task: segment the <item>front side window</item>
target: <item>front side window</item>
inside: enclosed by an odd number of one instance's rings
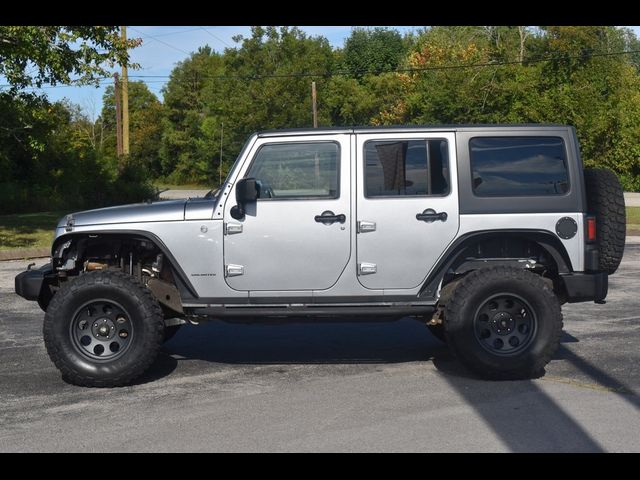
[[[339,144],[332,142],[311,142],[307,143],[267,144],[260,148],[246,176],[256,178],[260,184],[260,198],[284,199],[301,198],[338,198],[339,158]]]
[[[569,191],[569,179],[567,170],[566,151],[562,138],[558,137],[477,137],[471,139],[469,143],[473,188],[474,194],[478,196],[528,196],[561,195]]]
[[[364,145],[365,181],[365,194],[366,198],[377,197],[400,196],[441,196],[446,195],[450,192],[447,141],[440,139],[418,139],[416,140],[369,141]]]

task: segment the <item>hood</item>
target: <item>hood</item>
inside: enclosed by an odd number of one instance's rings
[[[147,222],[172,221],[180,221],[184,220],[186,199],[172,200],[116,206],[79,212],[67,215],[60,220],[58,224],[58,228],[63,228],[67,225],[68,217],[72,217],[74,226],[96,225],[122,223]]]

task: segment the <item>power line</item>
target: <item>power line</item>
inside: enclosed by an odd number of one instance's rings
[[[198,75],[199,79],[210,79],[229,80],[233,79],[248,80],[259,80],[271,78],[288,78],[321,77],[329,78],[335,76],[350,76],[356,74],[410,73],[415,72],[462,69],[505,66],[519,64],[527,65],[544,62],[564,61],[574,59],[616,56],[632,54],[640,54],[640,50],[630,50],[617,52],[599,53],[590,53],[578,55],[558,57],[550,57],[520,61],[491,62],[457,65],[447,65],[420,67],[410,67],[395,69],[374,71],[370,70],[326,72],[303,72],[284,74],[265,74],[231,75]],[[146,79],[169,79],[171,75],[129,75],[129,78]],[[49,88],[70,87],[79,85],[57,85],[41,87],[24,87],[27,88]],[[145,80],[145,83],[165,83],[165,80]],[[96,80],[110,80],[112,77],[102,77]],[[0,85],[0,87],[9,87],[12,85]]]
[[[156,37],[152,37],[145,34],[139,30],[132,27],[129,28],[140,34],[143,38],[147,38],[153,41],[156,41],[161,43],[171,48],[187,55],[188,56],[191,54],[187,52],[186,51],[172,45]]]
[[[264,74],[242,75],[222,75],[214,76],[200,75],[199,78],[216,79],[236,79],[257,80],[265,78],[285,78],[318,77],[347,76],[355,74],[407,73],[427,71],[448,70],[503,66],[519,64],[527,65],[537,63],[545,62],[564,61],[572,59],[580,59],[596,57],[616,56],[640,53],[640,49],[627,51],[602,53],[595,53],[558,57],[549,57],[520,61],[489,62],[458,65],[448,65],[417,67],[410,67],[394,69],[380,70],[376,71],[372,70],[348,71],[326,72],[304,72],[284,74]],[[133,75],[130,77],[141,78],[170,78],[170,75]]]
[[[234,48],[230,45],[225,41],[219,37],[215,35],[203,26],[200,26],[199,28],[214,38],[218,40],[228,47],[230,48]]]

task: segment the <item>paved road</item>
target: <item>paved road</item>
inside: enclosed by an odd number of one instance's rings
[[[626,191],[624,195],[625,201],[625,205],[628,207],[640,207],[640,193],[626,193]]]
[[[200,197],[204,197],[209,190],[210,189],[200,190],[179,190],[176,189],[172,190],[167,190],[159,194],[160,200],[178,199],[195,198]]]
[[[611,280],[609,302],[605,306],[578,304],[565,306],[565,333],[562,346],[540,380],[511,382],[487,382],[471,377],[423,326],[408,318],[394,323],[330,324],[274,326],[211,324],[185,328],[167,344],[152,371],[135,386],[110,390],[80,388],[64,384],[45,354],[40,332],[42,315],[36,306],[13,295],[13,276],[23,268],[24,262],[0,262],[0,451],[487,451],[640,451],[640,350],[640,297],[637,290],[640,271],[640,242],[628,245],[623,267]]]

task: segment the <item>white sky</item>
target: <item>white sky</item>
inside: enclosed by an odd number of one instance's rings
[[[129,75],[155,75],[168,76],[176,63],[185,59],[190,53],[207,44],[216,51],[222,51],[228,47],[237,45],[232,40],[233,36],[240,34],[246,37],[250,35],[250,26],[128,26],[128,37],[141,37],[143,41],[141,46],[131,51],[131,61],[139,64],[141,68],[135,71],[130,70]],[[105,81],[100,87],[87,86],[83,87],[67,86],[48,87],[42,89],[52,101],[60,100],[65,97],[82,107],[89,116],[95,119],[99,114],[102,107],[102,97],[105,88],[110,82]],[[322,35],[335,47],[342,47],[345,40],[350,34],[352,26],[301,26],[300,29],[313,36]],[[150,89],[162,100],[161,90],[168,78],[146,78],[145,81]],[[411,26],[394,26],[402,33],[419,28]],[[640,26],[632,26],[635,32],[640,38]]]

